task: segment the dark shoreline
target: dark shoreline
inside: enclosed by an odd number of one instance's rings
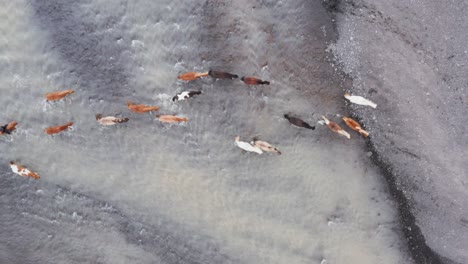
[[[377,151],[370,137],[366,138],[366,139],[366,145],[372,154],[371,159],[378,168],[384,177],[391,195],[398,205],[398,216],[402,231],[406,239],[408,245],[408,249],[415,263],[428,264],[442,264],[444,263],[439,255],[432,250],[426,243],[424,236],[416,223],[416,220],[410,209],[409,202],[402,190],[398,189],[395,178],[392,165],[385,163]],[[352,115],[353,118],[362,124],[362,119],[358,116]]]
[[[399,189],[397,185],[393,167],[391,164],[386,163],[376,149],[371,137],[366,138],[366,145],[368,149],[372,154],[371,159],[374,164],[378,167],[386,182],[390,193],[394,200],[397,204],[398,216],[400,223],[400,227],[406,241],[410,255],[416,264],[443,264],[445,261],[426,244],[426,240],[419,227],[416,222],[415,216],[412,214],[409,203],[408,198],[404,195],[403,191]],[[336,13],[344,13],[344,12],[341,6],[344,2],[353,2],[348,0],[323,0],[322,5],[330,16],[337,39],[339,38],[336,21]],[[366,123],[356,114],[352,114],[352,112],[348,105],[347,111],[350,116],[361,124]],[[340,74],[347,80],[353,80],[350,76],[340,70]],[[334,60],[336,64],[340,66],[340,62],[335,59]]]

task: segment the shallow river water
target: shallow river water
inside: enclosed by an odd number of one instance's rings
[[[2,1],[0,32],[0,103],[3,107],[0,117],[2,124],[15,119],[19,123],[15,134],[0,138],[0,237],[0,263],[376,263],[412,263],[398,219],[397,205],[390,195],[384,177],[372,161],[364,140],[352,130],[350,141],[316,123],[323,114],[344,127],[341,116],[348,114],[342,95],[348,80],[336,70],[326,50],[337,36],[330,16],[319,1],[211,1],[39,1]],[[203,78],[189,83],[177,80],[177,75],[187,71],[206,71],[211,68],[261,78],[272,82],[269,86],[250,87],[238,80],[218,80]],[[126,106],[127,100],[162,107],[157,113],[185,115],[190,121],[180,125],[165,125],[154,119],[156,115],[131,113]],[[278,147],[283,155],[246,153],[234,145],[234,138],[238,134],[245,142],[256,136]],[[41,179],[36,181],[14,175],[7,165],[12,159],[41,174]],[[94,119],[96,113],[128,117],[130,122],[112,127],[102,127]],[[49,103],[42,98],[46,92],[74,88],[74,94],[59,102]],[[283,117],[288,112],[318,127],[314,131],[292,127]],[[176,93],[191,89],[200,89],[204,93],[184,102],[174,103],[170,100]],[[44,127],[75,122],[72,130],[51,137],[43,133]]]

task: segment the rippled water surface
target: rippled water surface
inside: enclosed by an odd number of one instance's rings
[[[17,1],[1,2],[0,83],[1,122],[18,121],[17,132],[1,139],[0,225],[0,263],[347,263],[409,263],[396,216],[395,206],[386,189],[382,176],[370,160],[362,139],[356,132],[347,140],[318,125],[315,131],[292,127],[282,116],[289,112],[314,125],[323,113],[344,127],[339,115],[346,115],[342,97],[343,78],[332,68],[325,51],[335,36],[330,18],[318,1],[294,1],[290,3],[270,1],[115,1]],[[176,75],[186,71],[204,71],[211,68],[271,80],[271,86],[249,87],[238,80],[216,80],[205,78],[188,83],[177,80]],[[155,119],[155,114],[134,114],[125,107],[128,100],[162,107],[157,113],[185,115],[190,121],[181,125],[164,125]],[[256,136],[277,146],[284,155],[245,153],[233,144],[236,134],[246,141]],[[11,174],[8,165],[9,160],[15,160],[39,173],[43,178],[35,181]],[[128,123],[112,127],[100,127],[93,117],[97,113],[131,118]],[[44,101],[43,93],[64,89],[75,89],[76,93],[61,101],[50,103]],[[72,131],[51,136],[42,133],[45,127],[75,121]],[[177,92],[198,88],[204,93],[184,102],[174,103],[170,100]]]

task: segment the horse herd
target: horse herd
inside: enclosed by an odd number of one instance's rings
[[[250,142],[241,141],[239,136],[235,136],[235,145],[246,151],[261,154],[264,152],[272,152],[281,155],[280,150],[267,142],[255,138]],[[210,70],[206,72],[187,72],[178,76],[178,79],[185,81],[192,81],[204,77],[210,77],[216,79],[236,79],[239,75],[221,71]],[[96,114],[96,120],[100,125],[107,126],[128,122],[130,119],[125,117],[105,116],[101,114]],[[40,179],[39,174],[24,167],[14,161],[10,161],[11,170],[18,175],[35,179]],[[126,105],[130,111],[137,113],[146,113],[160,110],[158,106],[151,106],[140,104],[135,104],[129,100]],[[332,131],[350,139],[350,134],[343,129],[337,124],[322,115],[322,120],[317,123],[325,125]],[[45,95],[46,101],[58,101],[74,93],[74,90],[64,90],[62,91],[52,92]],[[376,108],[376,104],[360,96],[355,96],[347,93],[343,96],[350,102],[361,105],[365,105]],[[283,116],[294,126],[313,130],[316,128],[299,118],[286,114]],[[186,100],[197,95],[203,94],[201,90],[191,90],[189,91],[184,91],[175,95],[172,99],[173,102]],[[174,115],[155,115],[162,123],[173,123],[188,122],[187,118]],[[343,120],[347,126],[366,137],[369,135],[357,122],[348,117],[342,117]],[[46,134],[51,135],[59,133],[68,129],[73,125],[73,122],[69,122],[63,125],[49,127],[44,130]],[[249,76],[243,76],[240,80],[248,85],[270,85],[269,81],[262,80],[258,78]],[[14,132],[18,123],[16,121],[13,121],[0,127],[0,135],[6,135]]]

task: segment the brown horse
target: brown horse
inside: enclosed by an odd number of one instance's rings
[[[68,90],[53,92],[45,94],[45,98],[49,101],[54,101],[59,100],[70,94],[73,94],[74,92],[75,91],[70,89]]]
[[[253,77],[249,77],[245,76],[240,79],[245,83],[249,85],[261,85],[265,84],[268,85],[271,83],[268,81],[264,81],[260,79]]]
[[[197,79],[203,77],[208,76],[208,73],[210,72],[189,72],[182,74],[178,76],[178,79],[185,80],[185,81],[189,81]]]
[[[315,129],[315,126],[312,126],[307,123],[301,119],[294,117],[287,115],[289,114],[284,114],[284,117],[293,125],[299,127],[301,127],[313,130]]]
[[[322,116],[324,122],[328,128],[334,132],[346,137],[346,138],[350,139],[350,134],[348,133],[344,130],[337,124],[334,122],[327,119],[326,117]]]
[[[132,102],[128,101],[127,104],[128,108],[132,111],[138,113],[146,113],[151,111],[155,111],[159,110],[159,107],[155,106],[151,106],[140,104],[133,104]]]
[[[5,125],[0,127],[0,135],[7,134],[11,134],[16,128],[17,122],[15,121],[13,121]]]
[[[233,79],[238,78],[238,75],[225,72],[219,71],[210,70],[208,73],[209,76],[213,78],[220,79]]]
[[[358,123],[353,119],[346,117],[341,118],[343,119],[347,126],[354,130],[358,132],[365,137],[368,137],[369,135],[369,133],[367,131],[363,130],[359,123]]]
[[[55,126],[46,128],[45,131],[46,134],[50,135],[59,133],[67,129],[74,124],[72,123],[74,122],[69,122],[64,125]]]

